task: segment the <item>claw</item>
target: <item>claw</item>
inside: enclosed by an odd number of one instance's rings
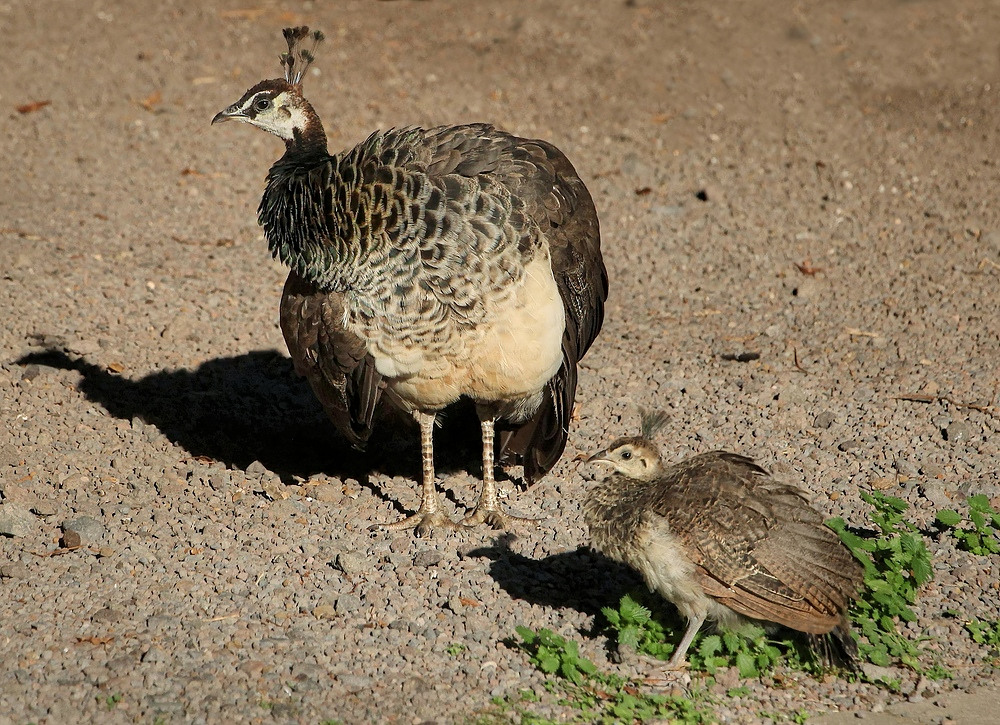
[[[456,523],[443,513],[438,511],[434,512],[417,511],[419,512],[396,522],[380,523],[370,526],[368,530],[396,531],[412,529],[418,537],[432,536],[435,530],[443,529],[452,530],[463,530],[468,527],[462,523]]]

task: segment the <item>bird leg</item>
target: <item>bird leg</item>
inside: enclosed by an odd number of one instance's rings
[[[706,619],[706,614],[696,614],[688,620],[688,626],[686,631],[671,658],[666,665],[666,669],[673,670],[684,669],[687,665],[686,654],[695,636]]]
[[[420,505],[416,513],[397,522],[378,524],[370,528],[379,528],[389,531],[403,530],[413,528],[417,536],[423,536],[431,533],[436,526],[451,529],[461,529],[461,525],[455,523],[440,510],[440,500],[436,489],[433,450],[433,429],[436,415],[414,411],[413,414],[420,428],[422,464],[422,492]]]
[[[483,457],[483,481],[479,501],[474,511],[462,521],[462,525],[471,526],[487,522],[494,529],[509,530],[512,524],[519,522],[532,523],[539,520],[514,516],[503,511],[498,500],[497,489],[494,473],[494,461],[495,417],[484,417],[481,421]]]

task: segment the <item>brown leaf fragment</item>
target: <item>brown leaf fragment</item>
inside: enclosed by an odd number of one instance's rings
[[[160,90],[156,90],[138,103],[146,110],[150,112],[155,111],[156,106],[158,106],[162,100],[162,94]]]
[[[459,599],[460,603],[465,606],[479,606],[482,604],[479,601],[465,597],[460,596]]]
[[[19,113],[24,114],[33,113],[51,104],[51,100],[45,100],[43,101],[34,101],[17,106],[16,109]]]
[[[107,365],[108,371],[119,374],[125,371],[125,365],[121,363],[117,362],[112,362]]]
[[[798,270],[801,273],[808,276],[815,276],[818,272],[822,271],[822,268],[812,266],[811,261],[807,259],[800,263],[795,263],[795,266]]]
[[[77,643],[86,643],[101,646],[111,644],[114,640],[114,636],[108,636],[102,637],[96,636],[89,636],[85,637],[77,637]]]
[[[652,191],[651,187],[645,186],[640,188],[636,188],[634,192],[636,196],[644,196],[650,194]]]

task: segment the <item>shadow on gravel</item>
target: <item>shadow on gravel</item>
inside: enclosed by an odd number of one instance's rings
[[[568,607],[595,617],[599,627],[602,620],[599,616],[602,606],[617,607],[622,596],[632,591],[645,589],[644,583],[631,569],[585,547],[535,560],[513,552],[509,548],[502,536],[494,546],[478,548],[469,552],[466,556],[490,558],[489,574],[511,597],[552,608]]]
[[[233,357],[212,359],[195,369],[163,370],[132,381],[85,359],[75,359],[60,349],[51,348],[22,356],[15,364],[77,371],[83,376],[77,387],[87,397],[121,420],[141,419],[194,456],[203,456],[242,470],[256,460],[290,484],[295,476],[306,478],[318,472],[341,478],[355,478],[386,500],[391,500],[379,486],[367,482],[370,471],[419,479],[420,462],[417,427],[408,419],[388,413],[377,429],[365,453],[357,451],[343,441],[325,415],[306,382],[295,375],[290,359],[274,350],[256,351]],[[436,452],[441,472],[474,466],[478,460],[479,426],[466,421],[468,411],[456,408],[436,440]]]

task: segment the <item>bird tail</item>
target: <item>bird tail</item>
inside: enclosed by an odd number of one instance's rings
[[[559,460],[567,444],[569,423],[573,408],[577,383],[577,366],[568,362],[564,354],[563,364],[555,376],[550,380],[545,389],[541,406],[529,420],[523,423],[499,430],[499,461],[509,465],[522,465],[524,484],[531,486],[545,475]]]
[[[825,666],[836,667],[853,672],[860,671],[857,642],[852,634],[849,623],[845,619],[828,633],[819,635],[810,633],[807,637],[812,651]]]

